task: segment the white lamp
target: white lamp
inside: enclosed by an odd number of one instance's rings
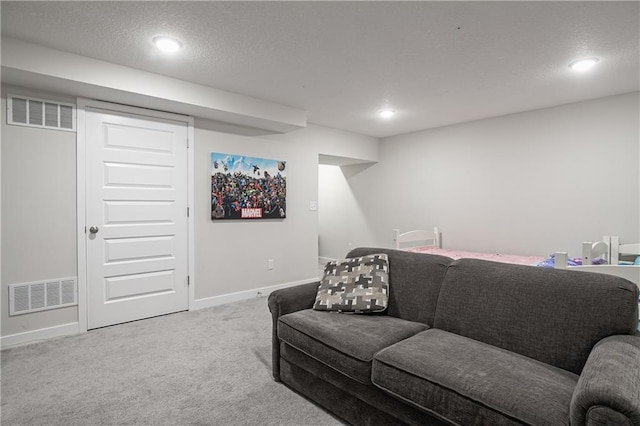
[[[379,116],[386,119],[390,118],[395,115],[395,111],[389,109],[385,109],[378,112]]]
[[[582,72],[587,70],[591,68],[596,64],[599,62],[599,58],[593,57],[590,58],[580,59],[569,64],[569,66],[572,70]]]
[[[175,39],[168,37],[162,36],[158,36],[153,38],[153,43],[161,50],[168,53],[175,52],[182,48],[182,43]]]

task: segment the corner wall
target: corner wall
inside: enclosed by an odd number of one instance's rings
[[[372,213],[360,205],[351,185],[352,178],[374,165],[370,163],[341,166],[333,165],[319,165],[319,203],[321,207],[318,213],[319,223],[319,256],[325,260],[330,259],[341,259],[353,248],[364,246],[376,246],[374,238],[376,231],[370,224],[369,217]],[[368,190],[375,192],[374,187]]]

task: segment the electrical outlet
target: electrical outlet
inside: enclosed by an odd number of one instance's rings
[[[267,264],[267,269],[269,270],[273,270],[274,268],[274,260],[272,259],[268,259]]]

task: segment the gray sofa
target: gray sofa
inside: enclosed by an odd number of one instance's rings
[[[347,258],[385,252],[389,259],[389,306],[383,314],[345,314],[313,310],[318,282],[274,291],[268,301],[273,320],[273,377],[351,424],[559,425],[640,425],[640,335],[638,331],[638,289],[632,282],[613,276],[513,265],[470,259],[453,260],[446,257],[377,248],[359,248],[349,252]]]

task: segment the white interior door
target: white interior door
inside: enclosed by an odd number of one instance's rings
[[[188,309],[188,291],[187,152],[188,124],[184,123],[99,109],[86,108],[86,186],[87,324],[90,329]]]

